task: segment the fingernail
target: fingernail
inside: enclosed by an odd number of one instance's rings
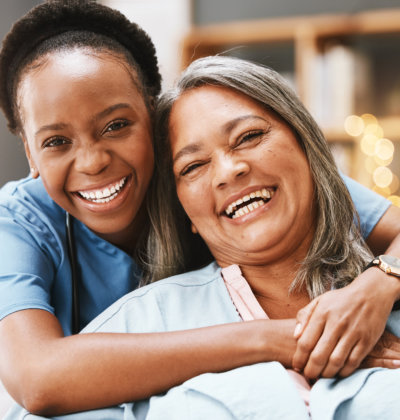
[[[395,367],[396,366],[400,367],[400,360],[393,360],[392,363]]]
[[[300,334],[302,329],[302,325],[301,323],[297,323],[294,330],[294,337],[297,338]]]

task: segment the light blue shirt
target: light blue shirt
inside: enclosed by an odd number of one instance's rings
[[[6,184],[0,191],[0,319],[13,312],[25,309],[44,309],[56,315],[60,322],[66,335],[71,333],[72,292],[71,273],[67,250],[65,224],[65,211],[56,204],[48,195],[40,179],[28,178]],[[74,237],[77,251],[80,282],[79,292],[81,323],[81,328],[119,298],[137,287],[140,273],[136,264],[131,257],[113,245],[97,236],[78,220],[74,220]]]
[[[108,408],[53,418],[60,420],[201,420],[207,419],[224,420],[251,420],[278,419],[309,420],[306,407],[292,379],[285,368],[277,362],[269,362],[242,367],[221,373],[207,373],[191,379],[161,395],[154,396],[149,399]],[[83,332],[112,332],[133,333],[169,331],[200,327],[231,322],[241,322],[222,279],[220,269],[215,262],[202,269],[165,279],[132,292],[115,303],[87,326]],[[400,399],[397,394],[400,389],[400,369],[392,370],[378,368],[360,370],[346,379],[320,379],[313,387],[310,394],[312,420],[338,420],[347,419],[358,420],[373,419],[377,420],[397,418],[400,411]],[[31,415],[15,404],[5,420],[39,420],[43,417]],[[399,334],[399,312],[393,312],[389,321],[389,327],[394,333]]]
[[[25,309],[44,309],[56,315],[60,322],[66,335],[71,333],[72,300],[71,295],[71,272],[66,245],[65,222],[65,212],[47,195],[41,180],[28,178],[4,185],[0,192],[0,319],[13,312]],[[81,326],[84,326],[108,306],[126,293],[136,288],[140,274],[137,266],[130,256],[111,244],[98,237],[79,221],[74,220],[74,235],[77,251],[80,280],[80,290]],[[363,234],[366,238],[390,205],[389,201],[348,178],[343,177],[355,202],[360,218]]]

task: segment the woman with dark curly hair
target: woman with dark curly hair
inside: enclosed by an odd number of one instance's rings
[[[32,174],[25,179],[7,184],[0,192],[0,377],[15,400],[33,413],[56,414],[96,408],[144,398],[165,390],[203,372],[215,372],[266,360],[265,349],[270,331],[259,327],[259,323],[237,323],[182,332],[153,334],[95,334],[73,335],[117,299],[138,286],[140,277],[150,282],[191,266],[177,267],[170,246],[161,251],[164,264],[157,266],[160,249],[155,248],[147,208],[147,193],[153,172],[152,121],[154,101],[160,90],[160,79],[154,47],[146,34],[117,11],[91,1],[77,0],[52,0],[39,5],[16,23],[4,41],[0,59],[0,103],[12,131],[22,137]],[[356,360],[368,352],[380,335],[395,297],[395,287],[383,287],[379,275],[371,273],[359,277],[355,282],[360,292],[357,299],[344,293],[341,301],[317,306],[331,308],[326,314],[328,332],[335,323],[332,308],[344,319],[370,308],[376,316],[365,329],[372,332],[359,348]],[[382,251],[400,229],[388,227],[392,213],[388,203],[372,194],[357,201],[366,235]],[[311,347],[302,346],[300,353],[306,361],[318,338]],[[326,367],[334,345],[323,351]],[[343,327],[350,337],[360,342],[349,327]],[[315,340],[305,329],[306,345]],[[353,193],[361,192],[358,186],[352,186]],[[339,371],[328,368],[331,375]]]

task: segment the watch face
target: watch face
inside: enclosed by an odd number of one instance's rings
[[[400,269],[400,259],[389,255],[381,255],[379,258],[381,261],[389,265],[397,268]]]

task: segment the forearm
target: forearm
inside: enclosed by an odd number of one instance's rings
[[[1,373],[5,383],[16,400],[32,412],[47,415],[54,415],[91,409],[145,398],[163,391],[201,373],[225,371],[239,366],[266,361],[277,360],[286,365],[290,363],[295,346],[293,338],[294,320],[283,321],[259,321],[231,324],[194,330],[155,334],[120,334],[98,333],[67,337],[57,336],[50,338],[44,335],[30,339],[27,352],[26,337],[23,345],[5,345],[2,350]],[[21,336],[26,335],[22,330],[13,332]],[[5,332],[2,325],[1,333]],[[13,342],[18,344],[19,339]]]

